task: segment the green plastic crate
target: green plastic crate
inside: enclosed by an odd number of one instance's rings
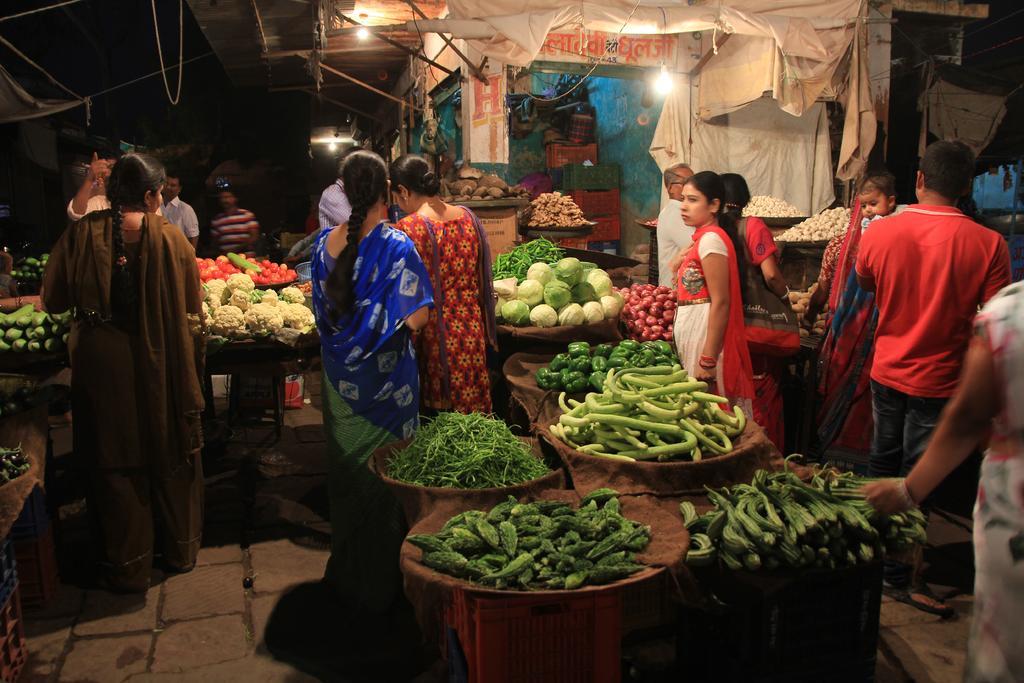
[[[563,173],[562,186],[564,190],[605,190],[618,189],[620,182],[620,168],[618,164],[601,164],[590,166],[579,164],[572,164],[563,166]]]

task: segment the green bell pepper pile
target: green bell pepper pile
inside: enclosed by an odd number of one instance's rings
[[[641,343],[633,340],[625,340],[617,344],[605,343],[593,346],[585,342],[574,342],[569,345],[566,352],[556,355],[547,367],[539,369],[535,376],[538,387],[547,390],[571,393],[582,393],[588,391],[602,391],[601,384],[608,369],[612,369],[671,366],[679,362],[672,345],[664,341],[649,341]]]

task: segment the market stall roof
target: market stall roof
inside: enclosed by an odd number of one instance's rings
[[[297,2],[293,0],[262,0],[258,2],[210,2],[206,0],[188,0],[193,12],[204,34],[235,85],[268,87],[274,90],[315,89],[318,70],[324,96],[365,115],[374,113],[387,98],[382,92],[389,92],[408,64],[410,50],[415,52],[422,43],[415,31],[381,31],[373,27],[403,23],[417,16],[411,6],[401,0],[326,0],[322,2]],[[431,18],[439,16],[445,7],[443,0],[416,0],[416,6]],[[310,69],[309,56],[317,43],[322,47],[319,53],[321,69]],[[369,26],[367,37],[361,37],[353,31],[359,25]]]

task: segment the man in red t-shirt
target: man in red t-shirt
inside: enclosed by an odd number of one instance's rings
[[[876,221],[864,234],[856,264],[857,278],[862,288],[874,292],[879,313],[871,378],[875,428],[868,475],[883,477],[905,476],[925,449],[945,403],[954,392],[971,334],[972,322],[980,306],[1010,282],[1008,246],[1000,235],[966,218],[954,205],[971,187],[975,160],[967,147],[957,142],[939,141],[927,147],[917,175],[916,192],[919,203],[906,208],[902,213]],[[934,596],[923,583],[910,588],[911,568],[905,564],[887,562],[885,576],[891,596],[926,611],[947,616],[952,611]]]

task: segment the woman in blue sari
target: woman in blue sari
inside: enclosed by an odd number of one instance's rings
[[[312,253],[313,300],[323,353],[323,415],[327,441],[332,548],[325,579],[352,606],[374,613],[386,613],[401,589],[399,551],[405,531],[401,508],[386,487],[369,472],[365,462],[374,450],[390,441],[411,437],[417,428],[419,400],[418,368],[410,333],[425,326],[433,299],[429,276],[409,237],[387,224],[388,174],[386,163],[376,154],[360,150],[348,156],[340,173],[352,210],[348,225],[322,230]]]

